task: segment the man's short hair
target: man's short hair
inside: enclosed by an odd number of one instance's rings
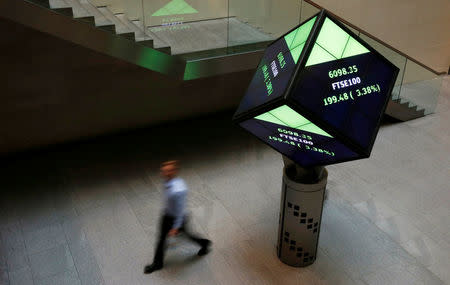
[[[177,160],[168,160],[170,161],[166,161],[162,163],[161,164],[161,168],[167,166],[171,165],[172,166],[176,169],[180,168],[179,167],[179,161]]]

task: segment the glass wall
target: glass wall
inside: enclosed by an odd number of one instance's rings
[[[300,2],[295,0],[279,0],[275,1],[269,0],[248,0],[244,1],[238,0],[229,0],[229,35],[228,46],[233,46],[245,44],[264,42],[271,41],[277,38],[299,24],[300,18]]]
[[[415,105],[425,110],[425,114],[431,114],[436,108],[437,102],[442,86],[443,76],[438,76],[433,72],[410,60],[407,60],[405,68],[401,91],[399,98],[410,103],[411,105]]]
[[[133,21],[143,21],[143,5],[142,0],[87,0],[92,4],[97,7],[107,7],[109,11],[110,11],[114,14],[124,14],[128,20]]]
[[[402,81],[404,76],[406,64],[407,60],[406,57],[398,53],[392,49],[368,36],[360,33],[360,38],[366,42],[386,58],[400,69],[394,88],[392,92],[392,100],[400,99],[399,98],[401,91],[402,85]]]
[[[320,9],[306,2],[301,0],[300,3],[301,8],[300,9],[300,22],[302,22],[321,11],[320,10]]]
[[[151,36],[159,38],[170,46],[172,54],[184,54],[226,47],[227,43],[228,28],[228,19],[227,21],[229,7],[228,0],[143,0],[143,14],[146,29]]]

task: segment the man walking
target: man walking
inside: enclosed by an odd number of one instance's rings
[[[188,189],[183,179],[177,177],[179,167],[178,166],[178,161],[173,160],[161,163],[161,174],[165,181],[164,199],[165,205],[163,215],[161,219],[159,237],[153,263],[145,267],[144,272],[145,274],[149,274],[164,267],[163,264],[165,245],[167,236],[176,236],[179,232],[184,232],[187,237],[201,247],[197,254],[201,256],[205,255],[209,252],[211,243],[208,239],[199,238],[190,233],[187,228],[187,220],[185,216],[185,207]]]

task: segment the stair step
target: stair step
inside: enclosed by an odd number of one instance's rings
[[[88,1],[86,0],[80,0],[80,3],[83,8],[87,11],[94,16],[95,20],[95,25],[98,26],[108,26],[113,25],[113,22],[112,22],[108,19],[93,5]]]
[[[115,25],[113,24],[110,25],[98,26],[99,29],[115,34],[116,33],[115,29]]]
[[[171,54],[171,50],[170,46],[163,41],[155,34],[148,28],[146,30],[146,34],[153,39],[153,43],[154,49],[156,49],[162,52],[166,53],[170,55]],[[134,23],[140,27],[143,27],[143,25],[142,21],[133,21]]]
[[[157,37],[151,34],[151,33],[148,29],[148,32],[153,39],[153,43],[154,49],[156,49],[168,54],[171,54],[171,49],[169,45],[168,45]]]
[[[397,99],[391,100],[399,104],[408,108],[412,107],[410,106],[410,102],[405,100],[401,98]]]
[[[136,41],[136,43],[143,45],[147,47],[154,48],[154,43],[152,39],[148,40],[140,41]]]
[[[106,7],[98,7],[98,10],[110,21],[114,24],[116,28],[115,29],[117,34],[124,34],[134,32],[131,30],[125,25]]]
[[[72,8],[56,8],[52,10],[58,13],[66,16],[73,17],[73,12]]]
[[[134,32],[129,32],[131,33],[126,33],[120,34],[120,36],[128,39],[133,41],[134,43],[135,41],[135,36]]]
[[[388,106],[386,110],[386,114],[392,117],[402,121],[406,121],[422,117],[425,115],[425,109],[419,109],[419,107],[415,105],[411,106],[410,105],[408,101],[403,100],[399,99],[394,99],[396,100],[390,100],[388,104]]]
[[[50,6],[48,0],[29,0],[29,2],[33,3],[42,7],[49,8],[50,8]]]
[[[51,9],[69,8],[71,8],[71,7],[68,3],[63,0],[49,0],[49,4]]]
[[[423,108],[419,109],[419,107],[417,107],[417,112],[421,114],[421,116],[425,116],[425,109]]]
[[[154,47],[154,49],[155,49],[169,55],[171,55],[171,47],[169,46],[165,46],[161,47]]]
[[[83,7],[78,0],[65,0],[66,3],[72,7],[73,11],[73,17],[76,18],[82,18],[93,17],[94,15],[92,14]]]
[[[93,26],[95,26],[95,18],[92,16],[81,17],[77,17],[77,19],[75,16],[73,17],[80,21],[85,22]]]
[[[134,32],[135,36],[135,41],[140,42],[143,44],[145,44],[141,42],[149,41],[151,41],[151,46],[152,48],[153,46],[153,42],[151,38],[143,32],[143,30],[132,21],[131,21],[127,18],[125,14],[121,13],[119,14],[115,14],[116,17],[129,29]],[[149,42],[148,42],[146,46]]]

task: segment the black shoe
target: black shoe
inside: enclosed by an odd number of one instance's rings
[[[153,264],[145,266],[144,270],[144,274],[150,274],[155,271],[162,269],[163,267],[162,265],[158,265],[154,263]]]
[[[199,256],[203,256],[209,253],[210,251],[211,241],[207,240],[207,241],[203,247],[198,251],[197,255]]]

